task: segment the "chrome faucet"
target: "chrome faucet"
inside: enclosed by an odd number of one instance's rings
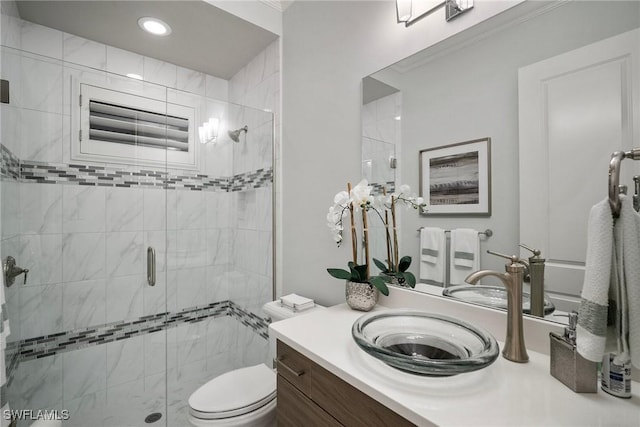
[[[5,278],[5,286],[9,287],[14,284],[15,277],[21,274],[24,274],[24,285],[27,281],[27,275],[30,269],[25,269],[17,266],[15,258],[8,255],[3,266],[3,271]]]
[[[507,329],[504,347],[502,353],[503,357],[511,361],[521,363],[528,362],[529,358],[525,347],[523,327],[523,309],[522,305],[523,297],[523,276],[525,268],[518,256],[509,256],[490,251],[487,252],[509,259],[511,262],[505,265],[505,273],[488,270],[481,270],[470,274],[465,280],[468,284],[475,284],[484,277],[493,276],[501,280],[506,289],[507,295]]]
[[[530,313],[535,316],[544,317],[544,281],[545,259],[540,257],[541,251],[537,249],[533,249],[521,243],[519,246],[532,252],[533,256],[528,258],[528,262],[520,259],[519,262],[525,265],[530,277]]]

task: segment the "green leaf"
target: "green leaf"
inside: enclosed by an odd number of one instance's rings
[[[363,283],[367,282],[367,264],[361,265],[357,265],[353,263],[348,263],[351,271],[351,280],[356,282]]]
[[[399,271],[404,272],[408,269],[411,263],[412,259],[410,256],[405,256],[401,258],[398,265]]]
[[[416,278],[414,274],[410,272],[404,272],[403,274],[405,279],[405,283],[409,285],[412,288],[414,288],[416,283]]]
[[[375,277],[370,278],[370,283],[378,289],[383,295],[388,296],[389,294],[389,290],[384,280],[384,279],[379,276],[375,276]]]
[[[358,273],[361,280],[361,281],[366,282],[368,277],[367,276],[367,265],[365,264],[361,265],[356,265],[354,268]]]
[[[359,273],[356,269],[355,267],[357,267],[354,263],[353,265],[349,265],[350,271],[350,279],[351,281],[360,282],[361,280],[360,274]]]
[[[334,268],[327,268],[327,272],[332,276],[336,278],[346,280],[350,280],[352,276],[352,274],[346,270]]]
[[[375,258],[373,258],[373,260],[376,266],[384,273],[388,272],[389,271],[387,265],[381,261]]]

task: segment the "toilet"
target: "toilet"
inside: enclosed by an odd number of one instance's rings
[[[253,366],[237,369],[223,374],[210,380],[195,391],[189,398],[189,421],[192,426],[201,427],[215,426],[220,427],[271,427],[276,425],[276,371],[264,363]],[[324,307],[317,305],[312,308],[298,312],[294,312],[287,308],[282,306],[279,301],[272,301],[263,306],[264,312],[271,318],[273,322],[323,309]],[[270,361],[275,357],[275,339],[270,339]]]

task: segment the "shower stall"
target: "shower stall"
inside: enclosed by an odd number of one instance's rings
[[[103,65],[135,55],[66,34],[59,34],[65,49],[60,57],[50,56],[53,30],[3,15],[0,78],[9,82],[9,102],[0,104],[1,149],[0,216],[0,251],[3,264],[10,256],[29,273],[16,276],[13,285],[3,284],[10,329],[4,355],[6,370],[6,397],[17,426],[29,426],[37,417],[58,416],[65,426],[186,426],[187,399],[195,389],[216,375],[241,367],[268,361],[267,321],[261,311],[262,304],[273,299],[273,112],[207,97],[209,77],[187,72],[189,85],[159,84],[115,74]],[[197,129],[213,117],[218,124],[216,136],[202,145]],[[106,54],[98,64],[91,64],[82,53],[84,48]],[[173,65],[141,58],[165,70]],[[229,94],[243,81],[229,81]],[[263,56],[278,52],[272,45]]]

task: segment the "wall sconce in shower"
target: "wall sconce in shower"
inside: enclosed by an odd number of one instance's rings
[[[206,122],[198,128],[200,142],[203,144],[212,143],[216,141],[218,136],[219,126],[219,119],[212,117]]]
[[[404,23],[406,28],[426,16],[443,7],[445,8],[445,19],[448,21],[473,8],[473,0],[445,0],[444,2],[441,0],[396,0],[397,18],[398,23]]]

